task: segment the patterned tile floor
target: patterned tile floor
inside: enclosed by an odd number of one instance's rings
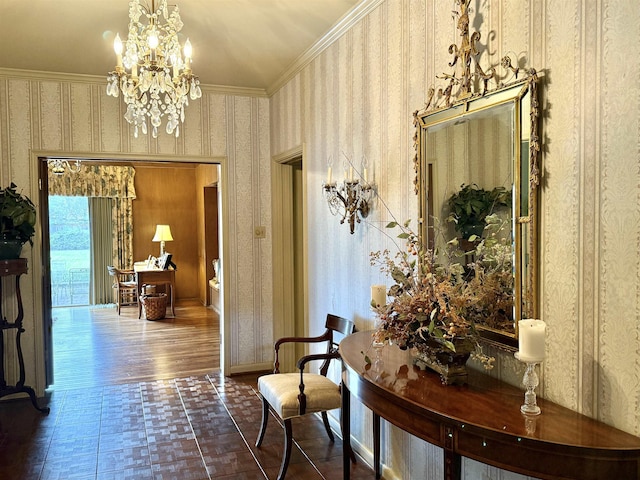
[[[0,480],[50,480],[54,479],[105,480],[133,480],[276,479],[282,455],[283,430],[275,418],[271,418],[262,447],[258,450],[254,445],[260,423],[260,401],[256,392],[256,376],[224,377],[219,374],[72,390],[54,391],[39,404],[47,403],[51,410],[50,415],[44,415],[34,409],[28,399],[18,399],[0,403]],[[342,479],[342,445],[339,438],[331,445],[320,419],[312,414],[294,420],[293,430],[296,443],[287,475],[288,479]],[[372,470],[361,460],[351,468],[353,480],[374,478]]]

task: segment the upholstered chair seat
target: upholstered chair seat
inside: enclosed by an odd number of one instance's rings
[[[278,416],[283,419],[287,419],[301,415],[300,410],[299,393],[300,377],[299,373],[290,373],[286,374],[271,374],[260,377],[258,381],[258,388],[261,394]],[[330,379],[318,374],[304,373],[304,391],[306,398],[306,409],[304,414],[315,413],[340,408],[341,404],[340,387]]]

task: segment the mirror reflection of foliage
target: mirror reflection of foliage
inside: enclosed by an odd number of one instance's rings
[[[466,267],[467,273],[465,281],[465,286],[472,294],[474,301],[468,305],[466,315],[478,326],[485,326],[493,329],[504,330],[514,329],[514,279],[513,248],[510,231],[510,219],[505,219],[496,214],[492,214],[485,217],[484,237],[471,252],[473,259]],[[449,242],[453,247],[457,248],[459,244],[456,238]]]
[[[468,239],[474,235],[480,238],[485,227],[485,218],[494,212],[498,207],[511,206],[511,192],[504,187],[496,187],[489,191],[479,187],[477,184],[466,185],[462,184],[460,190],[452,195],[446,202],[450,212],[447,221],[453,222],[456,230],[463,238]]]

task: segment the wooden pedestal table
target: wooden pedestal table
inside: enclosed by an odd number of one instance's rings
[[[444,475],[445,480],[460,479],[462,456],[510,471],[544,479],[570,479],[591,480],[614,479],[640,479],[640,438],[617,429],[546,400],[537,398],[542,414],[528,417],[520,412],[524,391],[479,372],[470,369],[467,385],[442,385],[439,374],[414,368],[410,353],[393,346],[384,346],[381,350],[382,368],[374,369],[366,363],[364,351],[372,358],[376,355],[371,345],[371,332],[359,332],[344,338],[339,347],[343,363],[342,414],[343,418],[344,478],[350,479],[350,398],[351,394],[374,412],[374,467],[376,478],[380,478],[380,417],[404,430],[443,449]]]
[[[33,388],[25,385],[25,371],[24,360],[21,345],[21,336],[25,331],[22,325],[24,314],[20,288],[20,276],[27,273],[27,260],[22,258],[13,260],[0,260],[0,397],[20,393],[24,393],[28,394],[34,407],[38,410],[44,413],[49,413],[49,407],[39,407],[37,401]],[[7,384],[5,376],[4,349],[4,331],[16,330],[16,350],[19,367],[19,379],[15,386]],[[15,295],[18,311],[15,321],[11,322],[7,321],[6,317],[2,311],[2,300],[4,297],[3,284],[4,280],[9,277],[15,277]]]

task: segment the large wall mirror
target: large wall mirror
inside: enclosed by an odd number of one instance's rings
[[[445,107],[416,113],[416,185],[420,204],[421,234],[431,248],[441,249],[452,241],[458,248],[461,264],[470,265],[478,260],[487,262],[483,282],[487,291],[474,319],[477,329],[487,342],[509,350],[517,347],[517,320],[525,318],[535,318],[538,314],[537,275],[537,244],[536,213],[538,178],[538,156],[536,74],[531,74],[524,79],[481,95],[470,96]]]

